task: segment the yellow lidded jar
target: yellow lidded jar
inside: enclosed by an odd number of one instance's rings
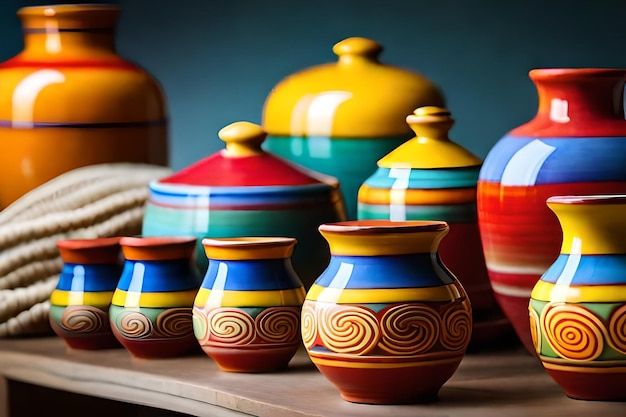
[[[338,178],[343,191],[349,218],[356,218],[356,209],[358,188],[376,166],[377,160],[413,136],[404,118],[416,108],[427,105],[444,106],[445,100],[442,91],[428,78],[413,71],[382,63],[378,58],[383,49],[382,45],[368,38],[352,37],[339,42],[332,49],[338,57],[337,61],[307,68],[286,77],[275,86],[265,101],[263,112],[263,127],[268,133],[265,145],[270,151],[306,167]]]

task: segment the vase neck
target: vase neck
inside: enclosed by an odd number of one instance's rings
[[[530,77],[536,85],[539,100],[537,114],[532,121],[514,131],[514,135],[527,136],[620,136],[626,132],[626,124],[624,120],[623,93],[626,76],[626,70],[610,69],[548,69],[530,71]]]
[[[28,59],[45,59],[49,58],[62,59],[95,59],[104,58],[115,54],[115,27],[120,11],[114,7],[82,5],[72,6],[35,7],[22,9],[17,13],[22,23],[24,38],[24,49],[21,56]]]

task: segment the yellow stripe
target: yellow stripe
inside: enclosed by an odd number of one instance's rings
[[[327,240],[329,244],[331,253],[338,256],[373,256],[396,255],[419,253],[429,253],[434,252],[440,240],[447,234],[448,230],[442,231],[407,233],[393,233],[365,235],[353,235],[348,233],[344,234],[340,232],[331,232],[320,229],[320,232]]]
[[[476,200],[476,188],[458,188],[456,189],[402,189],[403,201],[404,205],[432,205],[472,203]],[[358,194],[359,201],[363,203],[372,204],[388,205],[392,202],[391,199],[392,192],[398,190],[373,188],[363,184],[360,188]]]
[[[536,300],[543,301],[576,302],[623,302],[626,298],[626,285],[612,285],[574,286],[550,283],[545,281],[538,281],[535,285],[531,294],[531,298]]]
[[[458,299],[461,296],[458,291],[457,287],[452,284],[433,287],[417,288],[372,289],[352,289],[330,288],[313,284],[308,293],[306,299],[316,301],[346,304],[361,303],[386,303],[406,301],[411,300],[434,301],[449,301]]]
[[[303,286],[295,289],[281,290],[245,291],[219,290],[213,290],[202,288],[198,291],[195,301],[195,306],[202,307],[208,306],[213,307],[259,307],[282,306],[301,306],[304,300],[306,292]]]
[[[209,259],[222,260],[248,260],[271,259],[281,259],[291,257],[296,242],[296,238],[276,237],[236,237],[234,238],[206,238],[202,240],[205,253]]]
[[[68,291],[55,289],[50,296],[50,304],[59,306],[78,305],[103,306],[108,306],[111,302],[114,291],[96,292],[86,292]]]
[[[337,367],[348,368],[371,369],[387,369],[412,367],[435,366],[439,365],[456,363],[461,361],[462,355],[456,357],[436,360],[426,360],[422,359],[414,362],[365,362],[347,361],[331,359],[324,359],[310,355],[312,362],[317,365]]]
[[[188,306],[192,306],[198,290],[193,290],[170,292],[128,292],[123,290],[117,289],[113,295],[112,304],[129,308],[132,307],[151,307],[158,308]]]
[[[598,374],[609,373],[626,373],[626,365],[623,360],[618,362],[624,365],[622,366],[615,366],[615,361],[611,361],[612,365],[605,364],[601,361],[592,362],[592,364],[597,366],[568,365],[553,363],[547,361],[548,359],[542,356],[541,358],[544,368],[557,371],[562,371],[580,373],[594,373]]]

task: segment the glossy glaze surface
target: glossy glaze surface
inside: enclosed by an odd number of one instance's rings
[[[300,327],[301,308],[305,295],[305,289],[292,267],[290,260],[296,240],[292,238],[258,237],[254,238],[242,237],[221,239],[203,239],[202,243],[209,261],[208,268],[194,304],[193,316],[194,332],[202,348],[218,365],[221,370],[231,372],[271,372],[285,369],[301,344]]]
[[[411,133],[403,119],[416,108],[425,105],[444,106],[444,96],[437,86],[425,77],[413,71],[382,63],[378,58],[384,47],[371,39],[354,37],[342,40],[334,46],[333,51],[338,57],[337,61],[307,68],[286,77],[275,86],[265,101],[262,124],[269,134],[266,145],[267,149],[301,165],[337,177],[341,183],[350,219],[356,219],[356,201],[358,188],[371,172],[378,159],[410,137]]]
[[[156,80],[141,68],[117,55],[114,48],[114,28],[120,9],[114,5],[79,4],[25,7],[19,10],[18,15],[23,24],[24,48],[19,54],[0,65],[0,148],[0,207],[5,207],[26,192],[68,170],[91,164],[111,162],[138,162],[164,165],[168,164],[167,112],[164,94]]]
[[[197,343],[193,334],[192,315],[193,302],[201,282],[201,277],[192,261],[196,241],[195,237],[167,237],[151,238],[123,237],[120,242],[125,259],[123,270],[112,300],[109,314],[112,328],[115,336],[134,357],[151,358],[178,356],[191,353],[197,350]]]
[[[476,185],[482,160],[450,139],[448,132],[454,122],[449,111],[442,107],[428,106],[417,109],[405,119],[416,136],[398,147],[378,161],[378,167],[359,189],[358,200],[358,219],[385,219],[394,221],[417,220],[441,220],[449,223],[450,231],[439,247],[439,252],[444,263],[462,283],[472,301],[474,331],[472,337],[472,347],[478,349],[487,348],[493,343],[499,343],[503,337],[512,336],[510,326],[500,309],[491,290],[478,229],[476,206]]]
[[[113,335],[108,318],[108,310],[122,270],[121,250],[119,244],[120,238],[107,238],[71,240],[63,240],[56,242],[64,264],[56,287],[51,294],[49,316],[52,329],[59,337],[63,338],[69,347],[77,349],[103,349],[121,347]]]
[[[322,225],[319,230],[329,242],[332,256],[330,263],[307,294],[302,313],[302,332],[303,342],[313,362],[324,376],[335,385],[343,399],[352,402],[379,404],[415,403],[435,400],[442,385],[452,376],[464,355],[470,339],[472,323],[470,302],[462,286],[440,260],[437,251],[439,243],[448,231],[446,222],[393,222],[382,220],[369,220]]]
[[[623,273],[626,268],[626,223],[623,218],[626,211],[626,195],[607,196],[595,195],[591,196],[556,196],[548,199],[547,205],[557,215],[564,233],[560,254],[533,288],[529,308],[532,339],[536,352],[550,376],[562,387],[568,396],[579,399],[596,400],[626,400],[626,395],[622,389],[626,381],[626,278]]]
[[[527,321],[527,308],[531,290],[541,276],[559,256],[562,234],[558,219],[544,203],[549,197],[557,195],[576,195],[626,193],[626,168],[622,157],[626,151],[626,122],[623,114],[622,97],[626,70],[600,69],[549,69],[531,71],[530,76],[538,88],[539,106],[536,117],[530,122],[511,131],[499,141],[489,153],[480,172],[478,184],[478,214],[481,236],[491,283],[501,307],[514,326],[519,337],[530,352],[534,352]]]
[[[262,150],[260,145],[267,135],[261,127],[247,122],[236,122],[221,130],[218,135],[227,144],[225,149],[198,162],[165,179],[150,184],[150,194],[143,225],[143,234],[160,236],[187,234],[197,236],[199,240],[196,258],[203,273],[207,267],[207,258],[200,242],[202,238],[220,238],[246,236],[278,237],[283,236],[296,238],[299,242],[292,257],[295,270],[308,288],[329,260],[328,247],[317,231],[317,227],[324,222],[345,220],[345,211],[337,179],[296,165]]]

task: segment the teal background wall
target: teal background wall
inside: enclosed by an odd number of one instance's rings
[[[378,41],[385,47],[380,61],[420,72],[435,81],[445,92],[449,107],[457,122],[451,133],[452,138],[483,158],[502,135],[533,116],[537,105],[536,91],[527,76],[529,69],[543,67],[626,67],[625,29],[626,3],[622,0],[526,0],[522,1],[466,0],[318,0],[314,1],[280,0],[257,1],[251,0],[210,1],[206,0],[119,0],[122,12],[117,34],[118,53],[146,68],[162,83],[168,99],[171,121],[171,166],[179,169],[223,147],[216,134],[221,127],[240,119],[260,123],[263,103],[273,86],[287,75],[306,67],[336,60],[331,46],[349,36],[365,36]],[[21,29],[15,13],[19,7],[51,3],[46,1],[2,0],[0,4],[0,60],[8,59],[22,48]]]

